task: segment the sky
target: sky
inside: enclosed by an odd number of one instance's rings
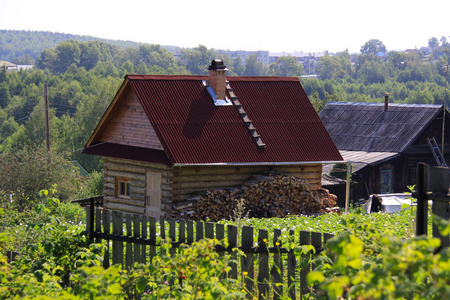
[[[51,0],[0,0],[0,29],[15,30],[46,31],[84,35],[108,39],[126,40],[153,44],[177,46],[187,48],[202,45],[212,49],[282,52],[322,52],[326,50],[333,53],[347,50],[351,53],[359,53],[361,46],[371,39],[377,39],[383,42],[388,51],[419,48],[428,45],[428,40],[433,37],[440,39],[444,35],[450,42],[450,1],[382,0],[373,1],[349,0],[281,0],[275,1],[255,0],[126,0],[79,0],[75,1]]]

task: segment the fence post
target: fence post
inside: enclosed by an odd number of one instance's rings
[[[210,239],[214,239],[214,223],[210,222],[206,222],[205,225],[205,237]]]
[[[125,253],[126,261],[126,267],[130,269],[133,264],[133,243],[129,242],[126,242],[126,255]],[[132,218],[131,214],[126,214],[126,235],[127,237],[131,237],[132,235]]]
[[[228,225],[228,244],[230,249],[236,248],[237,246],[237,235],[238,229],[237,231],[237,226],[232,225]],[[229,273],[229,277],[235,279],[239,278],[238,277],[237,268],[237,261],[236,263],[237,256],[234,252],[233,254],[232,252],[231,257],[234,262],[230,262],[230,265],[231,269]]]
[[[111,214],[109,210],[105,210],[104,209],[102,219],[103,217],[103,232],[107,234],[111,233],[110,232],[110,221]],[[110,243],[108,239],[105,241],[107,242],[107,246],[105,252],[103,263],[103,267],[106,269],[110,267]]]
[[[252,295],[254,288],[254,266],[253,259],[254,255],[250,250],[253,246],[253,232],[254,228],[249,226],[243,226],[242,231],[242,248],[245,254],[241,261],[241,268],[242,272],[247,272],[247,276],[244,280],[247,291]]]
[[[174,219],[170,219],[168,220],[169,226],[169,238],[171,241],[171,247],[169,250],[169,254],[172,256],[174,256],[177,250],[177,249],[174,245],[174,243],[178,242],[176,240],[176,234],[175,221]]]
[[[142,239],[147,239],[148,217],[144,215],[143,217],[142,215],[141,231],[142,229]],[[140,262],[144,264],[148,261],[146,259],[147,255],[147,245],[143,244],[141,247]]]
[[[309,252],[306,254],[302,255],[302,267],[300,271],[300,285],[301,295],[303,295],[309,293],[309,289],[306,278],[311,269],[310,258],[311,256]],[[308,231],[300,231],[300,245],[311,245],[311,233]]]
[[[117,236],[119,236],[123,235],[123,215],[122,213],[117,211],[113,211],[113,216],[112,214],[113,220],[112,219],[113,225],[113,234]],[[123,266],[123,241],[113,240],[113,264],[122,264]]]
[[[281,256],[279,252],[274,254],[274,261],[272,269],[273,279],[273,283],[274,295],[272,299],[277,300],[282,296],[283,292],[283,266]],[[280,239],[281,235],[281,230],[279,229],[274,229],[274,233],[273,246],[279,250],[282,246]]]
[[[291,249],[290,248],[288,255],[288,292],[291,299],[296,299],[295,284],[295,271],[297,263],[297,261],[293,250]],[[290,239],[295,238],[295,234],[294,230],[289,230]]]
[[[224,230],[224,224],[222,224],[216,223],[216,239],[222,243],[225,237]],[[225,280],[227,275],[226,272],[223,272],[219,277],[220,280]],[[224,252],[219,252],[219,256],[222,257],[224,256]]]
[[[329,233],[324,233],[324,244],[326,245],[328,241],[334,237],[334,235]]]
[[[186,223],[184,220],[180,220],[179,223],[179,235],[178,239],[179,243],[183,243],[183,245],[186,241]]]
[[[165,240],[166,236],[165,229],[165,220],[161,215],[160,220],[160,236],[161,240]],[[160,252],[161,254],[165,254],[166,252],[166,250],[161,247],[160,248]]]
[[[101,232],[102,214],[102,210],[100,208],[96,207],[95,208],[95,231],[97,232]]]
[[[433,199],[432,209],[432,213],[435,215],[440,217],[448,221],[450,218],[450,204],[449,199],[442,198],[440,199]],[[450,237],[449,235],[445,236],[441,234],[441,233],[435,224],[434,223],[432,229],[433,237],[439,238],[441,241],[441,248],[449,247],[450,245]]]
[[[201,221],[197,221],[196,224],[196,241],[199,241],[204,238],[203,222]]]
[[[428,206],[428,202],[426,198],[426,186],[428,182],[428,173],[426,169],[428,169],[427,165],[423,163],[418,163],[417,170],[418,168],[417,177],[417,198],[416,221],[416,236],[423,235],[427,235],[427,228],[428,224],[427,220]]]
[[[150,245],[150,261],[151,265],[153,263],[153,259],[156,255],[157,251],[156,252],[156,247],[154,243],[155,243],[156,243],[156,220],[154,217],[150,217],[149,220],[149,236],[150,242],[152,242],[154,244]]]
[[[133,237],[137,238],[139,239],[141,235],[140,233],[141,231],[141,216],[137,214],[134,214],[133,217]],[[141,256],[141,248],[143,245],[136,243],[134,243],[133,263],[136,262],[140,263],[141,261],[140,254]]]
[[[94,207],[95,209],[94,202],[94,201],[91,197],[88,212],[87,224],[89,224],[88,231],[88,235],[90,240],[93,240],[94,232],[94,214],[95,212]]]
[[[259,268],[257,280],[258,288],[258,298],[261,300],[267,299],[269,292],[269,284],[270,280],[269,273],[269,256],[267,244],[268,244],[268,231],[260,228],[258,238],[258,246],[259,250],[265,251],[265,253],[259,253]]]
[[[187,244],[191,245],[193,243],[194,239],[194,226],[193,221],[189,220],[186,222],[187,238]]]

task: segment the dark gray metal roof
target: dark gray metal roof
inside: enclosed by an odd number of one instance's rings
[[[319,114],[320,117],[339,150],[343,150],[377,152],[403,152],[418,136],[424,129],[443,109],[443,105],[407,104],[394,104],[390,103],[387,112],[384,108],[384,103],[331,102],[329,102]]]

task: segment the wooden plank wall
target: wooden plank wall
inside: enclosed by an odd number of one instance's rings
[[[104,166],[105,166],[104,185],[104,207],[110,209],[133,213],[144,214],[146,194],[146,171],[158,172],[162,174],[161,212],[170,212],[172,200],[172,186],[173,174],[171,168],[165,165],[115,158],[111,158],[105,157]],[[115,181],[116,177],[127,178],[131,179],[131,199],[125,199],[117,198],[115,192]]]
[[[287,175],[295,176],[308,182],[312,191],[321,187],[322,164],[316,164],[314,165],[271,166],[239,166],[241,167],[229,166],[179,167],[175,167],[173,173],[173,199],[175,202],[184,200],[193,193],[208,189],[218,189],[227,187],[238,186],[251,178],[255,174],[260,174],[270,169],[274,171],[282,172]]]
[[[147,116],[136,95],[131,89],[127,89],[124,97],[119,100],[115,109],[111,114],[108,120],[108,124],[100,139],[102,141],[110,141],[119,144],[134,146],[159,150],[164,150]]]

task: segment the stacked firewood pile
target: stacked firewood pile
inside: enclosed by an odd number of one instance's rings
[[[309,191],[308,186],[306,182],[297,178],[280,174],[268,174],[266,175],[256,175],[250,180],[241,186],[221,189],[209,190],[194,196],[185,201],[179,202],[173,206],[172,217],[177,218],[182,218],[194,220],[208,220],[217,221],[223,219],[232,219],[235,214],[234,211],[239,201],[243,201],[244,207],[244,215],[248,214],[248,217],[283,217],[287,215],[297,215],[301,214],[306,215],[331,212],[336,203],[337,197],[324,189],[313,191]]]

